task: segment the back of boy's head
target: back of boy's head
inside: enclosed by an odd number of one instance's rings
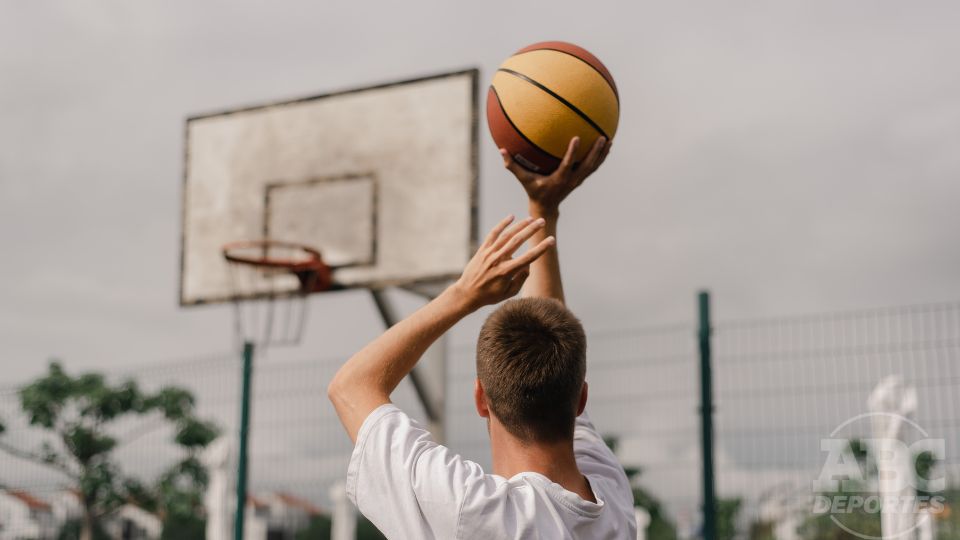
[[[586,338],[580,321],[561,303],[552,299],[531,297],[512,300],[503,304],[487,318],[480,332],[477,349],[477,373],[491,411],[510,433],[524,441],[548,443],[571,439],[586,371]]]

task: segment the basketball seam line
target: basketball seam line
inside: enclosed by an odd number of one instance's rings
[[[579,109],[564,98],[537,81],[525,75],[510,69],[504,68],[498,70],[512,75],[528,82],[539,88],[553,97],[579,116],[585,121],[601,135],[609,140],[607,134],[588,116]]]
[[[612,79],[612,75],[608,79],[608,75],[604,73],[590,62],[570,52],[555,48],[543,48],[526,51],[515,56],[520,56],[534,52],[546,50],[564,54],[576,59],[586,65],[601,76],[612,90],[619,106],[619,98],[618,91],[615,84]]]
[[[559,161],[562,159],[543,149],[532,141],[516,126],[503,106],[496,89],[492,84],[490,89],[495,97],[504,117],[516,133],[532,147],[546,155]],[[530,169],[519,162],[516,162],[529,171]],[[539,171],[530,171],[534,173]]]

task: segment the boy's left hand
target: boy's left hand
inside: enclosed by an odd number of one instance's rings
[[[504,162],[504,166],[513,173],[523,186],[528,195],[532,212],[541,215],[552,215],[557,213],[561,202],[602,164],[610,150],[611,144],[604,136],[597,138],[586,157],[580,163],[574,164],[573,157],[580,145],[580,137],[573,137],[570,142],[567,150],[558,168],[548,176],[529,171],[514,160],[506,149],[501,148],[500,152]]]
[[[540,229],[544,227],[544,220],[528,217],[508,228],[514,216],[508,216],[492,229],[453,287],[462,295],[471,311],[486,305],[498,303],[517,294],[529,274],[529,265],[556,243],[552,236],[546,238],[517,258],[513,258],[513,254],[532,236]]]

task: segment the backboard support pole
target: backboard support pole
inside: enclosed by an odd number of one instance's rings
[[[445,438],[444,398],[445,388],[446,342],[442,336],[427,354],[434,350],[439,350],[439,357],[427,360],[423,358],[408,375],[418,398],[422,405],[430,426],[430,430],[437,442],[443,443]],[[385,293],[385,289],[370,289],[373,299],[386,328],[390,328],[400,320],[397,314],[392,302]],[[429,374],[435,382],[436,392],[431,392],[426,381],[427,369],[431,370]]]

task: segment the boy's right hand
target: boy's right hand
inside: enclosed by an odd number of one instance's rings
[[[471,312],[485,305],[494,304],[516,295],[529,274],[530,264],[556,243],[553,237],[547,237],[518,257],[513,259],[513,255],[531,236],[544,227],[544,220],[528,217],[508,228],[514,216],[508,216],[492,229],[474,256],[469,262],[457,282],[452,286]]]
[[[550,175],[543,175],[529,171],[516,162],[505,148],[501,148],[500,152],[506,168],[512,172],[522,184],[530,199],[530,210],[533,215],[548,216],[557,214],[560,203],[577,187],[601,165],[609,152],[611,145],[604,137],[599,137],[583,161],[574,166],[573,157],[580,144],[580,137],[574,137],[570,142],[566,153],[558,168]]]

